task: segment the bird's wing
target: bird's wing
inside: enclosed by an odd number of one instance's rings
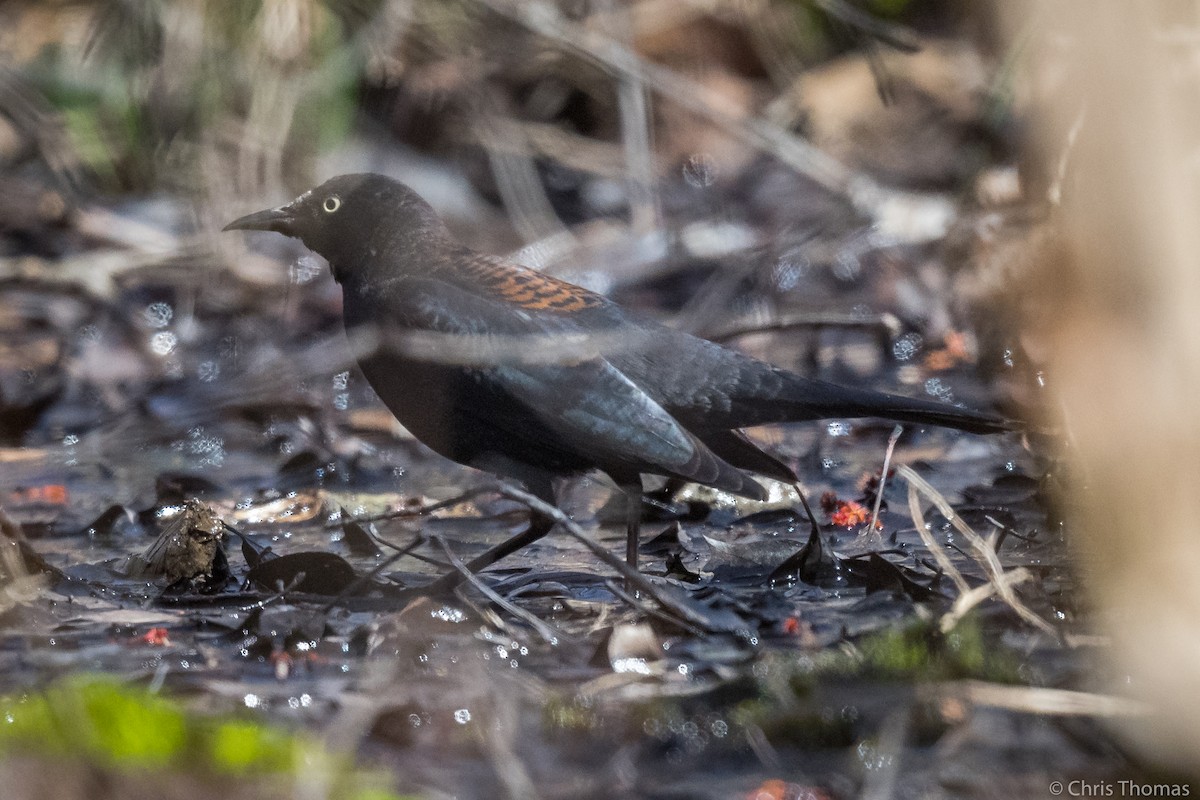
[[[624,473],[623,477],[642,472],[671,475],[751,496],[761,496],[762,488],[741,471],[717,456],[647,393],[614,366],[603,354],[620,344],[616,337],[637,336],[621,326],[620,310],[606,301],[585,306],[593,312],[585,325],[571,318],[579,312],[554,312],[524,306],[503,290],[489,296],[486,287],[461,285],[431,276],[407,278],[389,292],[388,315],[372,315],[376,319],[388,319],[380,333],[384,347],[407,347],[406,343],[426,338],[418,355],[409,350],[406,355],[464,367],[487,389],[479,397],[495,397],[498,392],[524,409],[522,414],[491,415],[487,408],[471,409],[471,415],[483,423],[502,425],[514,420],[536,420],[555,441],[611,473]],[[555,284],[529,280],[531,297],[551,296],[559,289]],[[512,430],[512,436],[536,436],[537,430]]]
[[[1013,429],[1014,423],[1003,418],[929,399],[913,398],[835,384],[800,376],[720,345],[673,330],[660,327],[656,336],[644,337],[634,346],[609,355],[615,366],[648,391],[681,422],[707,440],[711,432],[765,424],[842,417],[877,417],[984,433]],[[732,458],[715,443],[712,448],[727,458]],[[758,470],[735,460],[741,467]]]
[[[544,274],[468,251],[455,259],[455,270],[420,274],[402,273],[386,283],[374,285],[371,295],[355,302],[363,304],[357,316],[364,322],[389,321],[381,334],[402,336],[411,339],[410,350],[426,345],[429,357],[470,366],[472,355],[482,364],[513,363],[568,363],[636,347],[654,332],[647,327],[627,324],[629,318],[622,308],[603,296]],[[405,342],[388,342],[394,349],[404,349]]]
[[[543,313],[561,318],[573,317],[579,320],[591,319],[596,315],[584,312],[619,312],[619,307],[602,295],[535,270],[512,263],[498,257],[475,252],[464,248],[456,256],[453,281],[465,290],[501,300],[509,306],[527,311]]]
[[[525,405],[549,430],[609,471],[665,474],[751,496],[761,497],[761,487],[742,472],[720,458],[631,381],[602,357],[571,365],[501,367],[491,377],[502,384],[507,392]]]

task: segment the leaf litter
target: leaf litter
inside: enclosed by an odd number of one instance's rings
[[[194,708],[289,724],[372,759],[402,791],[465,797],[741,797],[986,796],[998,786],[1043,786],[1069,769],[1097,778],[1127,767],[1097,722],[1144,710],[1087,692],[1088,652],[1105,645],[1088,632],[1052,502],[1051,460],[1012,436],[989,439],[859,421],[786,426],[752,432],[801,474],[807,494],[833,499],[806,512],[793,487],[773,485],[763,506],[700,488],[665,486],[647,509],[642,573],[631,573],[616,555],[623,530],[604,505],[610,488],[584,479],[563,511],[436,458],[393,427],[352,366],[365,343],[342,338],[328,280],[287,250],[239,254],[235,271],[173,232],[192,210],[177,206],[170,232],[137,211],[85,208],[21,234],[59,259],[35,259],[0,284],[7,347],[0,358],[0,509],[0,672],[7,695],[43,688],[57,676],[99,671],[131,687],[168,691]],[[801,99],[808,71],[780,62],[772,70],[795,81],[762,115],[728,106],[705,77],[646,56],[597,26],[576,24],[543,4],[485,3],[508,27],[482,44],[509,46],[520,28],[656,94],[675,95],[694,117],[655,144],[687,155],[681,178],[660,188],[666,221],[648,232],[564,226],[549,191],[506,208],[548,267],[569,278],[601,280],[615,297],[686,327],[732,338],[751,354],[842,383],[908,388],[984,408],[996,388],[980,378],[966,335],[943,324],[953,299],[925,274],[930,261],[947,273],[949,256],[930,246],[956,221],[971,230],[972,212],[939,192],[898,188],[863,171],[861,138],[830,136],[815,147],[787,118],[810,112],[821,135],[821,98]],[[550,138],[551,125],[504,117],[538,154],[506,152],[484,124],[470,135],[495,168],[493,190],[511,200],[556,149],[581,165],[597,137]],[[469,558],[524,528],[531,513],[554,518],[560,530],[478,575],[462,575]],[[728,159],[688,142],[705,119],[744,151]],[[464,62],[412,65],[456,87],[477,83]],[[466,579],[455,591],[424,597],[420,587],[446,573]],[[865,18],[843,2],[817,4],[852,29]],[[521,103],[588,93],[538,84]],[[871,34],[907,47],[903,29],[880,23]],[[598,169],[557,175],[586,189]],[[286,292],[253,271],[288,273]],[[769,49],[778,25],[762,25],[755,35]]]
[[[1071,628],[1036,578],[1064,570],[1061,541],[1033,528],[1047,525],[1036,483],[1006,469],[992,487],[963,485],[965,475],[987,476],[987,464],[1028,458],[1004,443],[931,477],[968,498],[963,513],[988,526],[990,543],[973,531],[940,492],[908,466],[903,442],[897,448],[897,477],[878,491],[879,542],[870,543],[871,511],[847,521],[818,510],[815,527],[801,509],[778,507],[737,516],[722,510],[722,498],[657,507],[662,532],[645,537],[643,574],[631,573],[617,555],[620,526],[575,519],[511,487],[484,482],[442,503],[428,499],[448,490],[433,470],[415,485],[422,455],[400,440],[386,461],[410,461],[402,481],[417,491],[406,497],[381,487],[396,474],[366,467],[265,495],[237,476],[216,480],[203,500],[159,498],[140,513],[118,503],[76,524],[65,513],[49,534],[16,538],[62,575],[43,582],[35,599],[13,606],[5,640],[40,654],[9,675],[13,687],[42,679],[32,663],[102,670],[130,678],[155,674],[168,688],[303,723],[312,707],[331,709],[334,729],[352,730],[366,752],[380,752],[418,786],[448,781],[446,751],[491,770],[500,757],[516,759],[525,773],[505,780],[535,782],[542,796],[559,796],[567,773],[602,781],[614,765],[585,753],[627,750],[641,794],[654,795],[668,785],[686,786],[717,761],[724,787],[771,773],[836,793],[849,785],[834,755],[876,734],[893,704],[936,709],[950,696],[967,705],[1013,705],[979,690],[916,691],[916,687],[953,678],[1053,683],[1071,678],[1060,662],[1061,637]],[[546,514],[559,522],[559,532],[468,581],[451,595],[422,598],[418,587],[524,526],[528,513]],[[922,658],[896,661],[890,631],[917,625],[919,650],[945,648],[962,626],[1013,641],[1000,647],[1013,664],[999,673],[969,657],[943,674]],[[822,478],[846,493],[865,485],[855,465],[884,455],[870,440]],[[603,485],[586,491],[603,521]],[[657,754],[670,754],[666,771],[647,771]],[[71,492],[86,508],[87,483]],[[903,679],[879,685],[879,674]]]

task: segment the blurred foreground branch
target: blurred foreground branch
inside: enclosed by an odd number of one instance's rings
[[[1200,775],[1200,585],[1195,578],[1200,551],[1196,520],[1200,518],[1200,420],[1194,405],[1200,390],[1200,332],[1195,323],[1199,301],[1200,195],[1194,164],[1200,141],[1200,119],[1194,99],[1200,87],[1194,42],[1179,47],[1164,37],[1169,30],[1200,30],[1200,6],[1194,3],[1156,2],[1096,5],[1076,0],[1063,3],[997,4],[1015,40],[1028,33],[1031,14],[1037,14],[1036,41],[1030,46],[1024,90],[1031,96],[1044,175],[1056,175],[1054,193],[1062,198],[1056,214],[1066,245],[1061,254],[1044,256],[1033,289],[1055,301],[1052,379],[1072,435],[1073,472],[1064,504],[1074,518],[1075,546],[1086,570],[1083,581],[1113,642],[1109,672],[1115,689],[1153,708],[1151,715],[1123,721],[1119,731],[1141,745],[1144,756]]]

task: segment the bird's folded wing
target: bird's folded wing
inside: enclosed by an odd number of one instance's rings
[[[514,303],[503,295],[491,293],[490,287],[463,283],[450,277],[434,276],[406,276],[391,283],[373,300],[379,306],[369,317],[379,328],[381,343],[392,351],[439,363],[482,368],[491,366],[519,364],[573,364],[622,348],[634,348],[650,333],[624,326],[625,317],[621,308],[605,300],[576,311],[535,310]]]
[[[597,359],[569,366],[509,366],[496,369],[489,378],[502,384],[507,393],[525,405],[550,431],[599,463],[632,472],[652,472],[672,475],[735,492],[757,495],[759,487],[739,470],[720,459],[637,386],[605,360]]]
[[[641,388],[599,354],[615,346],[607,337],[620,335],[619,330],[606,331],[602,318],[588,329],[547,314],[528,314],[506,303],[426,278],[408,281],[402,296],[398,295],[388,304],[394,313],[384,335],[384,346],[430,334],[432,360],[458,364],[472,371],[476,379],[520,405],[526,413],[492,420],[501,425],[504,419],[536,419],[545,429],[585,458],[615,471],[669,474],[755,497],[762,489],[744,473],[718,457]],[[532,431],[510,431],[516,435],[537,435]]]

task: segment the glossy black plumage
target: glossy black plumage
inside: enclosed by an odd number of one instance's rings
[[[843,387],[798,376],[734,351],[636,316],[598,294],[494,257],[472,251],[456,243],[431,208],[406,186],[381,175],[338,176],[282,207],[243,217],[225,229],[271,230],[295,237],[328,260],[344,291],[345,323],[350,330],[366,326],[379,340],[373,354],[359,360],[366,378],[399,421],[430,448],[455,461],[521,479],[536,493],[549,498],[552,477],[600,468],[625,488],[640,490],[640,475],[650,473],[693,481],[755,498],[765,495],[753,474],[794,481],[791,470],[740,435],[739,428],[774,422],[872,416],[986,433],[1008,428],[1004,419],[941,403]]]

